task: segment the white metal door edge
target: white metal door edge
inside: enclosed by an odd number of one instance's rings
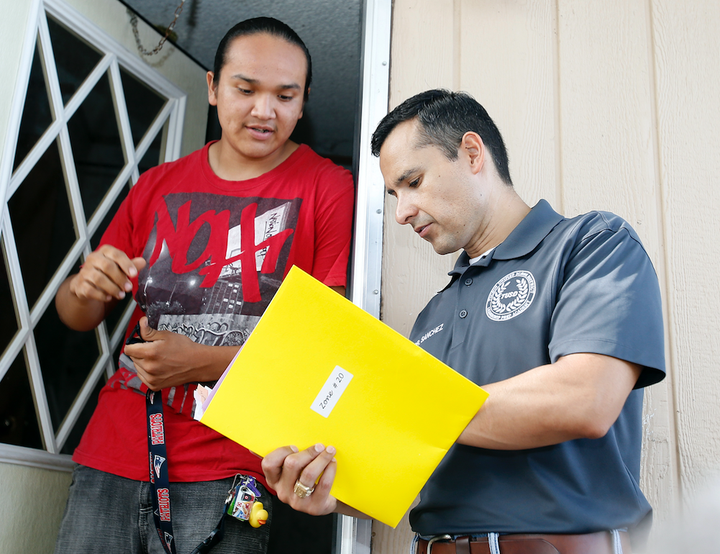
[[[366,0],[364,4],[362,58],[362,83],[357,180],[356,214],[352,260],[351,298],[354,303],[375,317],[380,317],[381,268],[383,236],[384,186],[378,160],[370,153],[370,137],[376,126],[388,112],[391,21],[392,15],[392,0]],[[371,550],[372,521],[358,519],[347,516],[339,516],[338,521],[335,554],[369,554]]]
[[[370,138],[375,127],[388,111],[391,10],[391,0],[366,0],[364,17],[362,63],[362,94],[360,120],[360,133],[358,159],[356,219],[354,233],[355,248],[353,252],[352,301],[377,318],[380,314],[380,291],[384,198],[384,186],[378,160],[370,153]]]

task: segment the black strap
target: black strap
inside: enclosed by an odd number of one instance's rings
[[[147,391],[146,399],[150,481],[152,485],[152,491],[153,513],[156,529],[166,554],[177,554],[175,544],[172,526],[172,516],[170,504],[168,465],[165,441],[165,433],[161,391]]]
[[[169,478],[162,400],[162,392],[148,390],[146,394],[146,401],[148,444],[150,481],[152,486],[153,515],[157,532],[166,554],[177,554],[172,526],[172,515],[170,507]],[[190,554],[206,554],[224,538],[225,520],[227,513],[225,509],[215,529],[199,544],[193,550]],[[145,342],[141,337],[139,322],[125,344]]]
[[[172,516],[170,505],[168,466],[165,440],[164,423],[161,392],[148,391],[146,395],[146,402],[148,421],[148,445],[150,464],[150,479],[152,486],[153,513],[156,529],[166,554],[176,554],[175,544],[172,526]],[[223,509],[223,514],[214,530],[209,534],[207,538],[195,547],[191,554],[206,554],[224,538],[226,513]]]

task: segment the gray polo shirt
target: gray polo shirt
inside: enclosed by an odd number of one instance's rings
[[[420,503],[409,516],[413,529],[421,534],[501,532],[518,533],[583,533],[616,528],[632,528],[652,512],[638,485],[640,471],[642,387],[661,381],[665,373],[661,301],[656,273],[635,231],[622,218],[606,212],[593,212],[569,220],[559,215],[544,201],[539,202],[499,247],[470,267],[464,252],[450,274],[453,280],[429,302],[417,319],[410,338],[426,350],[479,385],[501,381],[573,353],[589,352],[613,356],[645,367],[619,418],[604,438],[572,440],[554,446],[518,451],[497,451],[458,445],[453,446],[423,489]],[[438,409],[452,398],[437,398]],[[427,405],[433,405],[432,391],[428,391]]]

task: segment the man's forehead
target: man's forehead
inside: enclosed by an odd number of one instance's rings
[[[419,124],[415,118],[397,124],[393,130],[388,135],[383,146],[389,143],[399,143],[409,147],[415,147],[417,143],[417,137],[419,130]]]
[[[417,149],[417,125],[412,121],[405,121],[397,125],[387,136],[379,152],[381,164],[384,159],[389,160],[408,153],[412,150]]]
[[[262,80],[242,73],[237,73],[230,76],[231,79],[243,81],[253,85],[260,85],[264,84]],[[301,84],[296,82],[289,82],[287,83],[279,82],[273,84],[275,88],[281,90],[290,89],[294,89],[301,90],[302,88]]]
[[[388,135],[379,152],[380,166],[387,183],[390,185],[389,179],[395,182],[402,181],[409,173],[422,164],[423,150],[426,150],[419,143],[417,135],[417,123],[413,120],[399,123]]]
[[[226,53],[224,66],[229,66],[234,76],[239,76],[244,80],[252,82],[264,75],[294,75],[298,78],[286,84],[297,84],[302,87],[307,76],[307,59],[301,48],[283,38],[266,33],[258,33],[236,37],[229,46]]]

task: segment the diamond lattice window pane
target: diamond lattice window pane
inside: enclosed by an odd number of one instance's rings
[[[143,157],[138,163],[138,169],[141,174],[149,169],[158,165],[164,160],[165,153],[162,147],[163,145],[163,139],[167,131],[167,123],[158,133]]]
[[[42,63],[40,49],[36,46],[30,73],[28,88],[20,126],[14,160],[13,171],[17,168],[53,121],[53,117]]]
[[[125,162],[110,84],[109,78],[106,73],[98,82],[94,88],[68,123],[68,127],[85,216],[89,219],[108,191],[118,174],[124,166]]]
[[[134,145],[137,147],[146,132],[164,105],[166,100],[151,89],[139,81],[124,69],[120,68],[121,77]]]
[[[121,317],[131,303],[131,296],[119,303],[100,328],[83,333],[70,330],[60,320],[53,302],[39,304],[39,297],[49,298],[65,273],[58,272],[64,261],[73,275],[84,258],[71,250],[86,252],[89,246],[94,249],[131,187],[130,177],[137,169],[127,164],[143,138],[149,138],[149,146],[140,162],[140,173],[163,160],[166,141],[175,139],[167,136],[167,120],[159,133],[149,137],[148,132],[171,99],[152,88],[154,81],[132,74],[133,60],[107,42],[89,44],[85,27],[45,13],[39,13],[40,31],[29,72],[28,86],[13,159],[14,182],[6,199],[7,220],[12,232],[0,234],[0,311],[3,315],[0,336],[1,371],[0,380],[0,443],[46,450],[45,438],[63,428],[62,454],[74,451],[97,404],[98,394],[107,379],[108,370],[117,367],[117,357],[123,341],[111,339],[113,334],[121,334]],[[98,367],[103,354],[101,345],[108,342],[114,359]],[[32,311],[28,329],[18,315],[25,313],[26,305]],[[129,122],[130,137],[123,135],[120,122]],[[78,398],[90,391],[87,403],[80,408]],[[71,422],[67,416],[75,407],[78,418]],[[88,223],[94,231],[91,236],[84,236]],[[10,349],[22,337],[26,345]],[[108,212],[98,210],[104,201],[109,207]],[[182,119],[174,102],[171,110]],[[46,21],[49,37],[41,30]],[[16,170],[24,163],[22,178]],[[8,235],[13,237],[15,245],[8,244]],[[95,368],[96,379],[88,380]],[[115,184],[117,192],[108,196]]]
[[[127,196],[130,189],[130,183],[123,187],[98,228],[91,238],[91,248],[94,250],[98,248],[102,236],[113,218],[117,212],[122,202]],[[117,325],[123,313],[132,298],[128,295],[121,301],[113,309],[106,317],[105,321],[110,335],[114,333]]]
[[[100,355],[99,345],[96,330],[85,332],[74,331],[65,326],[60,320],[53,303],[43,315],[34,331],[38,352],[52,423],[56,432],[72,405],[82,386]]]
[[[120,206],[129,193],[130,187],[130,182],[124,187],[122,188],[97,229],[90,239],[90,242],[92,250],[97,249],[104,233],[117,212]]]
[[[7,204],[15,236],[18,255],[29,306],[33,306],[77,238],[69,203],[57,140],[50,145],[39,161],[21,184]]]
[[[65,106],[93,69],[102,58],[102,54],[52,18],[48,17],[47,19],[63,102]]]
[[[10,367],[0,383],[0,442],[13,445],[39,449],[44,448],[39,426],[24,354],[20,353]]]
[[[0,318],[0,354],[4,351],[11,342],[19,328],[19,323],[15,306],[9,273],[6,263],[4,236],[2,239],[2,250],[0,253],[0,314],[3,314]]]
[[[109,335],[112,336],[117,330],[118,325],[123,314],[133,297],[132,295],[128,294],[123,300],[119,302],[107,316],[105,320]],[[115,358],[114,362],[117,362],[117,358]]]
[[[101,377],[94,390],[90,395],[85,405],[61,450],[61,453],[71,455],[79,444],[82,435],[97,405],[98,398],[100,391],[106,382],[105,378]]]

